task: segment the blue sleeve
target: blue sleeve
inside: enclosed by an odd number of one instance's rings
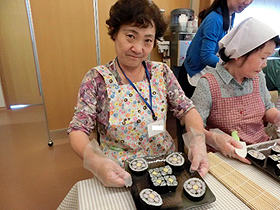
[[[201,56],[203,64],[208,65],[212,67],[215,67],[219,60],[218,56],[216,55],[218,51],[218,43],[220,40],[225,34],[223,30],[223,21],[221,16],[216,13],[217,14],[210,14],[203,20],[206,21],[202,24],[204,24],[202,41],[201,52],[200,56]]]

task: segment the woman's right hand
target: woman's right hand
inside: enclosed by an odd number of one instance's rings
[[[129,186],[127,183],[128,180],[131,180],[131,177],[129,173],[127,172],[115,162],[108,158],[101,158],[99,162],[99,166],[95,173],[94,174],[103,184],[104,186],[109,187],[123,187],[128,185]]]
[[[88,144],[84,150],[83,155],[83,164],[86,169],[92,172],[95,177],[99,179],[98,180],[102,182],[104,186],[109,187],[122,187],[126,186],[127,187],[132,185],[132,180],[130,174],[127,172],[115,162],[112,160],[107,156],[100,150],[99,146],[95,140]]]

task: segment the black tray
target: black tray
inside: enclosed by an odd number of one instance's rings
[[[248,151],[254,149],[252,150],[257,150],[263,153],[266,157],[265,161],[263,166],[262,166],[256,162],[251,158],[248,155],[246,158],[251,161],[252,164],[263,171],[267,173],[273,177],[277,180],[280,181],[280,176],[277,176],[275,173],[275,167],[271,166],[272,165],[267,164],[267,159],[268,155],[271,155],[271,148],[275,145],[280,145],[280,138],[279,140],[277,139],[278,140],[268,141],[266,142],[248,146],[247,149]]]
[[[192,201],[187,198],[184,194],[183,189],[183,185],[186,180],[190,178],[195,177],[202,179],[198,172],[190,173],[189,170],[191,164],[188,160],[185,154],[181,153],[185,159],[184,169],[180,172],[172,172],[176,177],[178,181],[178,185],[175,192],[169,192],[162,194],[160,194],[163,200],[163,204],[161,209],[187,209],[193,207],[195,207],[214,202],[216,199],[214,195],[206,183],[206,192],[204,198],[200,201]],[[131,174],[133,183],[130,189],[132,195],[136,206],[138,210],[144,209],[141,203],[139,194],[143,189],[148,188],[152,188],[147,170],[142,176],[135,175],[130,171],[129,166],[130,159],[125,162],[125,170]],[[156,157],[146,157],[145,159],[149,165],[149,169],[159,167],[166,165],[165,160],[167,155]]]

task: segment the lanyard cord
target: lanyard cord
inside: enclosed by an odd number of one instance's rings
[[[156,121],[157,119],[157,117],[156,117],[152,107],[152,95],[151,91],[150,76],[145,63],[144,60],[142,63],[145,69],[145,72],[147,76],[149,84],[149,94],[150,104],[149,104],[138,90],[137,88],[132,82],[126,75],[120,66],[118,59],[118,57],[116,57],[116,59],[118,66],[126,78],[129,82],[130,84],[136,91],[143,100],[150,110],[151,110],[153,119]]]

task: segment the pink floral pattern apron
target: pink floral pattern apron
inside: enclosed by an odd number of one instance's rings
[[[263,119],[266,110],[263,102],[260,95],[259,88],[258,75],[253,80],[253,92],[249,94],[241,96],[236,97],[222,98],[220,87],[218,83],[213,74],[207,73],[203,77],[207,78],[210,87],[212,98],[212,108],[209,116],[207,120],[207,124],[208,128],[218,128],[228,134],[235,130],[238,131],[238,134],[241,140],[245,141],[247,144],[251,144],[255,143],[262,142],[269,140],[269,136],[265,134]]]
[[[155,156],[165,154],[174,151],[175,149],[174,141],[167,131],[149,138],[147,125],[153,122],[152,113],[143,100],[136,91],[130,84],[119,85],[112,73],[104,66],[101,66],[96,69],[104,78],[107,88],[108,96],[110,99],[110,109],[109,126],[106,135],[100,135],[101,148],[103,152],[111,157],[123,167],[124,165],[124,161],[130,158],[134,158],[146,156]],[[151,78],[150,82],[152,90],[152,99],[153,109],[159,121],[161,118],[166,123],[167,109],[167,101],[166,97],[167,91],[163,81],[162,64],[154,65],[151,71]],[[149,82],[145,79],[134,84],[145,99],[149,102]]]

